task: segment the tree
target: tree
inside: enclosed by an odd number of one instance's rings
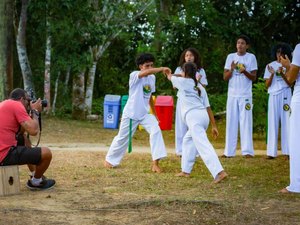
[[[2,0],[0,3],[0,101],[4,100],[8,96],[9,92],[13,89],[13,53],[12,55],[13,49],[13,26],[14,4],[14,0]]]
[[[16,17],[15,19],[15,23],[17,28],[15,28],[16,32],[16,44],[18,55],[19,63],[21,68],[23,79],[24,88],[28,93],[31,89],[35,94],[35,91],[30,64],[27,53],[26,42],[26,38],[27,16],[27,9],[30,2],[30,0],[22,0],[21,2],[22,6],[21,7],[20,18],[18,22]]]

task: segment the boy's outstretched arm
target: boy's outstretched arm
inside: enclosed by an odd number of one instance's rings
[[[160,67],[156,68],[151,68],[143,70],[141,70],[138,76],[140,77],[138,78],[140,78],[153,74],[160,72],[166,73],[166,71],[170,71],[171,72],[170,68],[166,67]]]

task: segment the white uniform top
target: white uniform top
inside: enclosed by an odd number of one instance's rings
[[[180,99],[181,105],[181,109],[183,118],[185,118],[187,112],[193,109],[205,109],[210,106],[207,94],[205,88],[200,84],[198,84],[199,89],[200,87],[201,92],[201,96],[199,96],[198,92],[199,91],[194,89],[195,85],[194,80],[190,78],[188,78],[172,76],[171,80],[174,87],[178,88],[178,92],[177,94]]]
[[[130,74],[129,83],[129,96],[126,104],[124,108],[123,115],[129,118],[136,120],[141,120],[148,114],[149,110],[149,101],[152,93],[155,92],[155,82],[156,78],[154,74],[150,75],[140,78],[138,76],[140,72],[141,71],[134,71]]]
[[[293,96],[292,97],[292,101],[295,102],[300,102],[300,73],[298,73],[298,74],[294,88]],[[293,53],[293,59],[291,64],[295,65],[296,66],[300,67],[300,44],[297,44]]]
[[[229,80],[228,89],[228,96],[235,97],[252,97],[252,81],[248,78],[242,73],[241,74],[237,68],[233,72],[232,76]],[[245,52],[247,53],[242,56],[240,56],[236,53],[232,53],[228,55],[225,64],[224,69],[230,70],[231,68],[231,64],[233,61],[239,65],[237,66],[239,66],[243,65],[246,71],[250,73],[252,71],[257,70],[257,63],[255,55],[251,53]]]
[[[274,61],[272,62],[266,66],[264,75],[264,79],[269,79],[271,76],[271,74],[268,69],[268,65],[274,69],[275,73],[273,77],[272,82],[268,89],[268,93],[272,95],[275,95],[279,93],[283,90],[289,87],[288,84],[287,84],[279,73],[279,68],[282,67],[282,64],[276,61]],[[285,70],[285,68],[282,69]]]
[[[208,83],[205,71],[202,67],[201,69],[199,69],[196,73],[196,78],[199,82],[200,80],[200,83],[206,86],[208,85]],[[181,67],[177,67],[174,73],[175,74],[181,74],[183,72]]]

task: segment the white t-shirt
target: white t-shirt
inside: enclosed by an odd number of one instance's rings
[[[174,87],[175,87],[179,90],[178,91],[177,95],[180,100],[181,104],[181,109],[183,117],[184,119],[186,114],[186,113],[191,110],[196,108],[199,109],[205,109],[210,106],[207,94],[205,88],[200,84],[198,84],[199,89],[200,87],[201,92],[201,96],[199,96],[198,92],[199,91],[194,89],[195,85],[194,80],[190,78],[187,78],[172,76],[171,80]]]
[[[232,76],[229,80],[228,89],[228,96],[237,97],[252,97],[252,81],[248,78],[242,73],[241,74],[237,68],[233,72]],[[230,70],[231,68],[231,64],[233,61],[239,65],[237,66],[241,66],[243,65],[246,71],[250,73],[252,71],[257,70],[257,63],[255,55],[251,53],[245,52],[247,53],[242,56],[240,56],[236,53],[232,53],[228,55],[225,64],[224,69]]]
[[[292,97],[292,101],[295,102],[300,102],[300,71],[298,74],[294,88],[293,96]],[[293,53],[293,57],[292,62],[291,64],[296,65],[294,66],[300,67],[300,44],[297,44]]]
[[[148,114],[149,110],[149,104],[150,98],[152,93],[155,92],[155,82],[156,78],[154,74],[150,75],[140,78],[138,76],[140,72],[141,71],[134,71],[130,74],[129,83],[129,94],[127,102],[124,108],[123,115],[126,117],[136,120],[141,120]]]
[[[200,80],[200,83],[206,86],[208,85],[208,83],[205,71],[202,67],[201,69],[199,69],[196,73],[196,78],[199,82]],[[181,67],[177,67],[174,73],[175,74],[181,74],[183,72]]]
[[[287,84],[279,73],[279,68],[282,67],[282,64],[276,61],[273,61],[266,66],[264,75],[264,79],[269,79],[271,76],[271,74],[268,69],[268,65],[274,69],[275,73],[273,77],[272,82],[268,89],[268,93],[272,95],[275,95],[279,93],[283,90],[290,87],[289,86],[288,84]],[[283,71],[285,71],[285,68],[283,68]]]

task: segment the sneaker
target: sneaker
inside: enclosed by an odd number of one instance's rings
[[[36,186],[31,183],[31,179],[30,181],[29,179],[26,185],[28,189],[29,188],[31,190],[47,190],[53,188],[55,184],[55,180],[51,179],[44,179],[46,180],[41,180],[43,181],[39,184],[41,185]]]

